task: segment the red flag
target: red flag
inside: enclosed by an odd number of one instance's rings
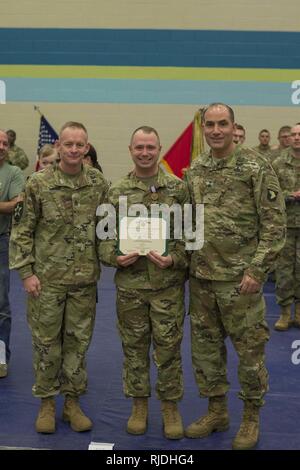
[[[162,164],[167,171],[176,175],[177,177],[182,178],[183,174],[182,170],[190,166],[193,135],[193,122],[191,122],[163,157],[160,163]]]
[[[180,136],[163,157],[161,161],[162,168],[173,174],[182,179],[183,175],[184,169],[189,168],[191,161],[199,156],[204,150],[204,145],[201,120],[202,110],[200,109],[194,114],[194,119],[183,132]]]

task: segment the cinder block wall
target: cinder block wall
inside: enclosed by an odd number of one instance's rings
[[[81,120],[88,128],[91,142],[96,146],[106,176],[113,181],[124,175],[131,167],[128,151],[128,143],[132,130],[142,124],[148,124],[158,128],[165,152],[192,119],[197,108],[212,101],[226,101],[234,107],[237,121],[247,127],[247,145],[256,145],[259,130],[266,127],[271,130],[272,144],[277,144],[277,131],[280,126],[300,121],[300,106],[291,102],[291,81],[300,80],[300,70],[297,60],[300,47],[299,1],[292,0],[283,8],[280,0],[254,2],[231,0],[225,4],[220,0],[212,2],[188,0],[184,2],[169,0],[86,1],[62,0],[45,1],[29,0],[18,3],[2,0],[0,23],[0,79],[6,83],[6,104],[0,104],[0,128],[17,130],[17,144],[25,149],[31,161],[29,172],[33,171],[39,127],[39,115],[32,108],[37,104],[56,131],[66,120]]]

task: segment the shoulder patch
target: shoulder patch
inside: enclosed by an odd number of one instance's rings
[[[16,205],[14,209],[13,218],[14,216],[14,221],[17,223],[19,223],[22,217],[23,212],[24,208],[24,203],[23,201],[19,201]]]
[[[267,196],[268,200],[273,202],[274,201],[277,199],[278,191],[273,190],[268,188],[267,192]]]

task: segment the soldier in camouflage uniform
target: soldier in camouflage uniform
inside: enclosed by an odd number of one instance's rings
[[[180,348],[183,334],[184,310],[184,285],[187,272],[188,260],[183,240],[172,239],[173,226],[171,227],[168,254],[163,257],[153,250],[145,256],[139,256],[138,252],[122,255],[117,255],[117,240],[108,240],[100,244],[101,261],[108,265],[117,267],[116,275],[118,328],[121,337],[124,354],[123,384],[125,397],[133,397],[133,409],[127,424],[127,431],[132,434],[143,434],[147,429],[148,406],[148,398],[151,394],[149,370],[150,366],[149,352],[152,339],[153,345],[153,358],[158,370],[156,390],[158,398],[161,402],[165,437],[172,439],[183,438],[183,427],[181,417],[177,408],[177,403],[183,396],[183,384]],[[165,204],[169,206],[177,203],[181,206],[189,200],[186,184],[176,177],[165,173],[158,167],[158,160],[161,148],[158,134],[154,128],[144,126],[134,131],[129,148],[135,165],[134,171],[111,187],[108,193],[108,202],[114,206],[119,214],[119,196],[127,196],[128,209],[132,204],[143,204],[148,210],[152,204]]]
[[[258,136],[260,143],[258,146],[253,147],[253,149],[269,159],[271,159],[272,150],[270,144],[269,146],[271,136],[269,130],[265,129],[263,129],[259,132],[259,136]]]
[[[268,388],[268,376],[265,364],[264,350],[270,334],[265,320],[265,306],[261,287],[284,242],[285,227],[284,204],[277,177],[270,164],[255,151],[233,143],[234,113],[227,105],[217,103],[211,105],[204,111],[203,120],[204,135],[211,150],[201,155],[192,165],[186,176],[193,204],[204,204],[204,245],[202,249],[192,252],[190,270],[190,307],[192,338],[192,356],[194,372],[200,395],[209,398],[209,407],[206,415],[187,427],[186,436],[192,438],[205,437],[215,431],[223,431],[230,427],[226,399],[228,389],[225,338],[229,336],[239,357],[238,373],[241,386],[240,398],[244,401],[244,414],[240,428],[233,442],[233,449],[247,449],[255,446],[259,432],[259,409],[263,404],[263,397]]]
[[[286,202],[287,224],[287,236],[285,245],[277,262],[276,269],[276,292],[277,302],[281,308],[281,314],[279,319],[275,324],[275,329],[281,331],[286,331],[293,324],[300,329],[300,236],[299,232],[300,228],[300,125],[298,124],[292,128],[290,137],[291,147],[282,152],[280,156],[273,162],[273,167],[277,174],[282,191]],[[293,323],[291,310],[294,303],[295,305],[295,318]]]
[[[23,149],[19,147],[15,144],[16,136],[16,132],[13,130],[8,130],[7,133],[8,138],[9,142],[8,159],[12,165],[17,166],[22,170],[24,170],[28,167],[29,163],[28,157],[27,156]]]
[[[72,429],[79,432],[91,429],[93,422],[82,412],[77,398],[86,391],[87,379],[85,356],[92,337],[95,315],[96,283],[99,276],[99,266],[96,241],[96,208],[103,200],[108,186],[100,172],[82,163],[85,154],[88,150],[88,138],[86,129],[81,123],[69,122],[62,127],[57,147],[60,158],[58,165],[51,166],[31,176],[26,184],[24,207],[20,207],[15,214],[10,246],[10,267],[18,270],[28,296],[28,320],[32,334],[34,357],[35,383],[33,387],[34,396],[41,398],[41,406],[36,422],[36,432],[51,433],[55,432],[55,396],[61,393],[66,395],[62,419],[70,423]]]
[[[236,124],[233,136],[233,142],[236,144],[244,144],[245,140],[245,134],[246,132],[244,127],[240,124]]]
[[[278,132],[278,136],[279,146],[276,148],[271,149],[270,156],[272,162],[276,160],[275,159],[279,157],[282,152],[290,146],[290,140],[291,126],[285,125],[280,128]]]

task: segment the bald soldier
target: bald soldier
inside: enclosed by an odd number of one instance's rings
[[[275,329],[281,331],[287,331],[292,325],[300,329],[300,238],[299,234],[300,224],[300,123],[291,128],[289,140],[290,142],[290,147],[281,152],[280,156],[273,162],[273,167],[277,174],[286,202],[287,224],[287,236],[285,245],[277,262],[276,269],[276,299],[281,308],[281,313],[279,318],[275,325]],[[292,315],[292,309],[295,308],[295,316],[293,322]]]
[[[285,227],[284,204],[277,177],[268,161],[255,151],[233,143],[234,123],[234,112],[229,106],[214,102],[203,111],[203,130],[210,150],[194,161],[186,176],[193,204],[204,204],[204,245],[202,249],[192,252],[190,271],[190,309],[192,340],[192,357],[194,372],[200,395],[209,399],[208,413],[187,427],[185,433],[188,438],[202,438],[216,431],[225,431],[229,426],[229,419],[226,395],[228,390],[225,337],[229,336],[239,357],[238,373],[241,389],[239,396],[244,401],[244,412],[241,425],[232,445],[234,449],[249,449],[257,444],[259,433],[259,410],[264,402],[263,398],[268,389],[268,375],[265,365],[265,345],[270,335],[265,319],[265,307],[262,288],[267,275],[284,243]]]
[[[28,297],[28,320],[32,335],[34,359],[35,383],[33,387],[33,395],[42,400],[36,423],[36,431],[42,433],[55,433],[55,397],[60,393],[65,396],[63,415],[64,421],[69,422],[73,430],[78,432],[90,430],[93,422],[84,414],[79,405],[79,398],[87,389],[87,377],[85,356],[91,340],[94,325],[96,298],[96,283],[99,276],[99,266],[96,241],[96,209],[103,200],[108,186],[101,173],[89,166],[81,164],[89,148],[87,131],[81,123],[68,122],[61,129],[57,146],[60,159],[58,163],[32,175],[26,184],[24,205],[15,214],[10,246],[10,267],[18,270]]]

